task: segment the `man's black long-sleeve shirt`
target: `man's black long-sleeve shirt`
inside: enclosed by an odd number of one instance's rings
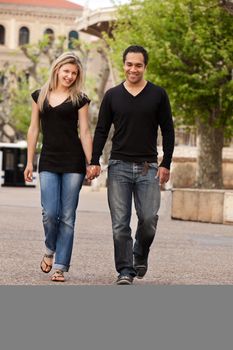
[[[160,165],[170,170],[170,165],[174,148],[174,129],[169,99],[164,89],[148,81],[143,90],[135,96],[129,93],[122,83],[113,88],[109,89],[106,93],[101,104],[99,115],[94,137],[93,146],[93,153],[91,163],[93,165],[99,165],[99,160],[106,142],[110,128],[113,122],[115,131],[112,140],[112,147],[110,159],[121,160],[131,162],[157,162],[157,137],[158,127],[160,127],[162,135],[163,151],[163,158]]]

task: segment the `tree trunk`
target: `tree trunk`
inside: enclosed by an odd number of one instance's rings
[[[229,13],[233,14],[233,0],[220,0],[220,6],[221,6],[226,9]]]
[[[222,152],[224,140],[224,133],[222,128],[215,128],[210,125],[204,124],[199,121],[197,131],[198,131],[197,146],[197,182],[196,184],[198,188],[215,189],[219,189],[223,188],[222,167]]]
[[[10,73],[8,64],[7,62],[4,66],[6,80],[5,78],[2,86],[0,86],[0,94],[1,98],[0,103],[0,142],[15,142],[17,139],[16,131],[10,123],[10,119],[11,113],[10,104],[11,98],[10,91],[11,87],[15,85],[17,77],[14,73]]]
[[[106,49],[99,47],[97,52],[101,55],[102,61],[102,67],[101,71],[99,75],[99,83],[97,88],[97,92],[99,101],[99,103],[98,110],[99,108],[102,100],[104,96],[106,85],[108,81],[111,72],[110,69],[109,61],[106,53]],[[105,164],[107,164],[109,157],[110,152],[112,145],[111,139],[113,135],[113,128],[111,128],[104,148],[102,157],[104,165]]]
[[[104,95],[107,82],[109,78],[110,71],[108,59],[106,55],[105,51],[103,48],[99,47],[98,49],[98,53],[100,54],[102,61],[100,74],[99,72],[99,83],[97,88],[97,92],[100,103],[102,100]]]

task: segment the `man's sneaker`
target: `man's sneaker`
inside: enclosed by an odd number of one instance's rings
[[[138,257],[134,257],[134,268],[136,272],[136,276],[138,279],[142,279],[145,275],[147,271],[148,267],[148,262],[147,258],[145,259],[140,258]]]
[[[116,284],[119,285],[131,285],[133,282],[133,277],[130,275],[122,275],[120,274],[117,279]]]

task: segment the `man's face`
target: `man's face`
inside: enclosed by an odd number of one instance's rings
[[[135,53],[131,52],[126,55],[126,58],[123,66],[126,79],[126,80],[132,84],[136,84],[140,82],[143,79],[146,68],[144,61],[144,57],[142,53]]]

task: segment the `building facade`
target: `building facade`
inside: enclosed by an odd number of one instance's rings
[[[78,5],[66,0],[0,0],[0,70],[6,61],[19,65],[21,64],[25,64],[27,60],[20,50],[20,46],[26,44],[35,44],[42,38],[44,34],[49,34],[52,40],[53,37],[65,36],[67,48],[71,48],[71,38],[79,38],[83,40],[90,41],[91,39],[89,35],[76,31],[77,18],[81,18],[84,10],[82,6]]]

